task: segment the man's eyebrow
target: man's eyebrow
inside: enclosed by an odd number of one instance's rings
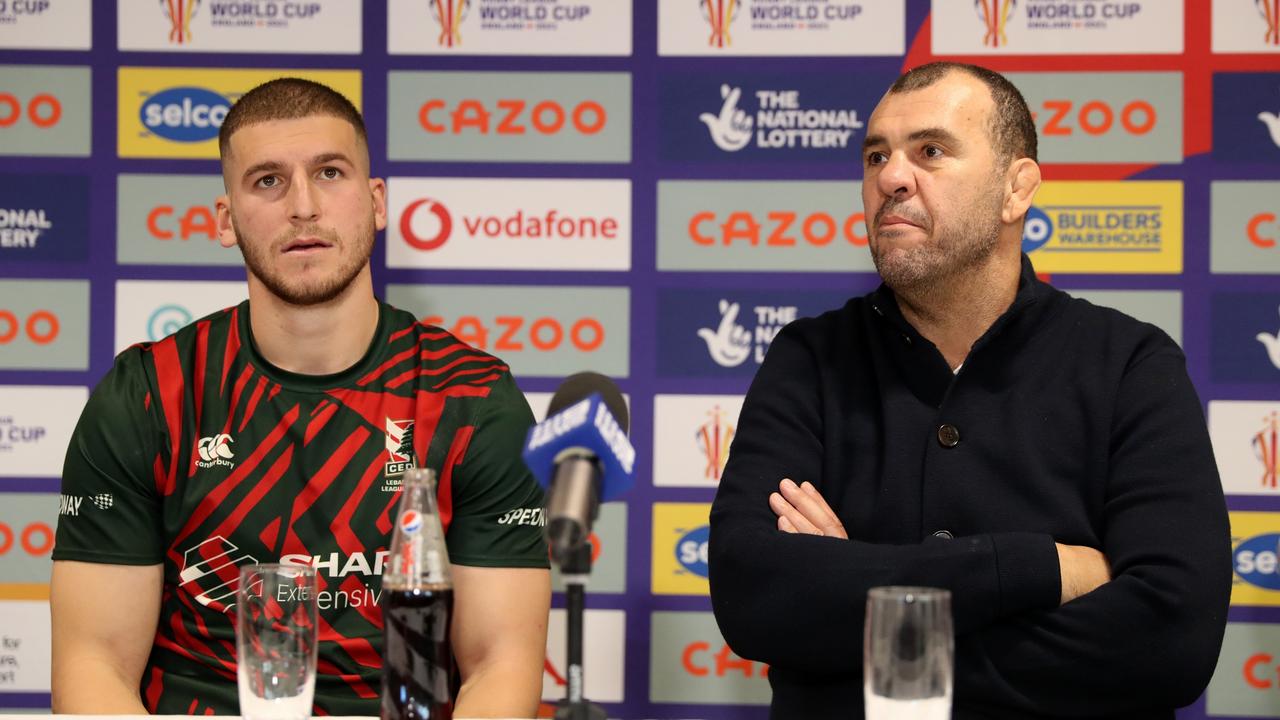
[[[342,152],[327,152],[314,156],[308,163],[313,166],[339,161],[354,166],[352,160]],[[268,160],[254,165],[245,170],[242,177],[246,178],[262,172],[279,172],[284,169],[284,165],[278,161]]]
[[[953,145],[959,144],[959,138],[945,128],[934,127],[917,130],[907,136],[908,142],[917,142],[923,140],[931,140]],[[863,149],[888,144],[883,135],[868,135],[863,142]]]

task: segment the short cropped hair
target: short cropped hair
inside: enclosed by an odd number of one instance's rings
[[[289,120],[317,116],[330,116],[348,121],[354,128],[360,141],[367,147],[367,133],[361,114],[351,101],[328,86],[309,80],[291,77],[283,77],[268,81],[250,90],[236,101],[226,115],[219,131],[219,146],[222,157],[228,156],[231,136],[243,127],[275,120]]]
[[[1037,134],[1033,119],[1025,100],[1017,88],[1002,75],[981,66],[954,62],[934,62],[914,68],[901,75],[889,89],[890,94],[910,92],[930,86],[952,72],[962,72],[979,80],[989,89],[994,105],[988,130],[998,157],[1004,162],[1024,157],[1037,161]]]

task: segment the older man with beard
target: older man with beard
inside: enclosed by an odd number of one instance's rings
[[[499,522],[514,510],[541,508],[542,492],[520,460],[520,446],[533,417],[504,363],[376,299],[368,266],[377,231],[386,226],[386,184],[371,174],[364,120],[348,100],[321,84],[289,78],[270,81],[244,95],[227,114],[219,137],[226,194],[216,201],[222,245],[240,247],[248,273],[249,300],[196,321],[161,341],[133,346],[121,353],[88,402],[68,450],[63,473],[63,495],[111,497],[110,507],[60,516],[52,574],[53,710],[62,713],[238,714],[234,632],[227,581],[239,564],[282,561],[313,564],[321,577],[319,671],[315,693],[317,715],[378,715],[381,653],[380,574],[402,473],[417,459],[437,471],[439,502],[454,579],[453,650],[462,679],[455,712],[462,717],[532,717],[540,695],[550,588],[547,553],[540,526]]]
[[[713,609],[726,640],[739,655],[770,664],[773,718],[846,718],[862,716],[862,628],[867,589],[887,585],[936,586],[952,591],[956,637],[954,718],[1174,718],[1173,708],[1195,701],[1211,677],[1222,638],[1231,583],[1227,514],[1200,406],[1177,345],[1155,327],[1067,295],[1038,280],[1021,246],[1023,220],[1041,181],[1034,124],[1024,99],[1004,77],[978,66],[938,62],[905,73],[885,95],[869,120],[863,151],[863,197],[872,255],[884,284],[835,311],[786,326],[773,343],[747,395],[728,462],[711,513],[710,575]]]

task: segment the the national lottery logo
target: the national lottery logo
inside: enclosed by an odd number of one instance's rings
[[[433,20],[440,26],[440,33],[437,41],[440,46],[453,47],[462,43],[461,24],[470,12],[473,0],[429,0],[428,4]]]
[[[161,3],[161,9],[170,23],[169,42],[175,44],[184,44],[192,40],[191,22],[202,4],[202,0],[166,0]]]
[[[992,47],[999,47],[1008,43],[1006,28],[1012,12],[1016,9],[1017,0],[975,0],[974,7],[985,28],[983,44]]]
[[[794,306],[758,306],[751,309],[751,314],[743,320],[754,325],[754,332],[738,322],[742,308],[740,303],[721,298],[718,305],[719,318],[715,326],[697,329],[697,334],[704,342],[711,359],[718,365],[725,368],[738,367],[754,354],[756,364],[762,362],[769,345],[783,326],[795,320],[798,315],[798,308]]]
[[[804,104],[800,90],[780,89],[762,89],[745,96],[742,87],[721,84],[719,111],[701,113],[698,118],[706,127],[712,141],[723,152],[736,152],[751,144],[762,150],[783,150],[799,148],[834,149],[848,148],[854,133],[864,127],[856,109],[837,107],[812,107]]]
[[[35,249],[44,233],[53,229],[54,225],[47,216],[44,208],[0,208],[0,248],[14,248]]]
[[[727,462],[730,446],[736,431],[735,427],[729,420],[729,415],[717,404],[706,414],[710,417],[698,429],[695,434],[695,440],[699,449],[706,461],[706,465],[703,474],[706,479],[719,481]]]
[[[414,467],[414,420],[398,420],[387,417],[385,425],[386,448],[389,459],[384,468],[386,478],[402,476],[405,471]],[[394,491],[400,486],[396,483],[384,487],[384,491]]]

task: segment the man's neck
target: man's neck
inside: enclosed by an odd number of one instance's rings
[[[365,355],[377,329],[379,308],[373,293],[370,275],[367,267],[343,293],[329,302],[312,306],[296,306],[285,302],[271,293],[259,283],[250,279],[250,326],[256,348],[269,363],[285,371],[306,375],[327,375],[340,372],[353,366]]]
[[[963,363],[973,345],[1010,306],[1016,296],[1021,270],[1020,256],[997,252],[991,254],[983,264],[920,287],[894,290],[900,308],[906,320],[924,337],[935,345],[953,371]]]

